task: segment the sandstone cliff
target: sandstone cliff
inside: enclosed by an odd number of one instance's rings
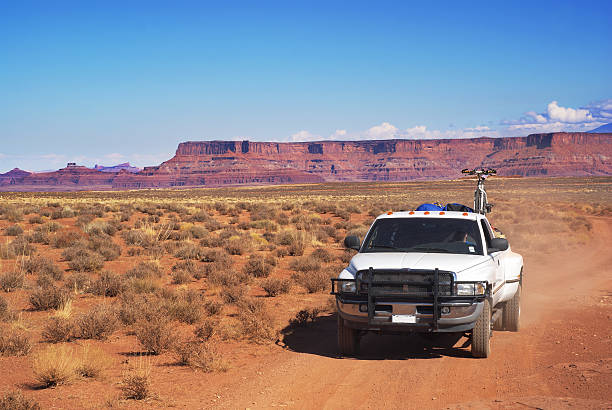
[[[137,173],[123,171],[116,173],[105,173],[81,167],[66,168],[52,173],[27,175],[12,184],[12,189],[121,189],[258,184],[306,183],[330,181],[401,181],[415,179],[432,179],[457,178],[462,168],[486,166],[496,168],[500,175],[541,176],[583,176],[612,175],[612,134],[566,133],[534,134],[524,137],[424,140],[333,141],[288,143],[237,141],[209,141],[180,143],[174,157],[158,166],[148,167]]]

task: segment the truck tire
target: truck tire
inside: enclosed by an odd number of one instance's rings
[[[478,318],[472,332],[471,352],[473,357],[480,358],[485,358],[489,356],[490,352],[491,322],[491,309],[489,301],[485,299],[482,313]]]
[[[519,284],[517,291],[511,300],[506,303],[504,308],[503,315],[503,323],[505,330],[516,332],[520,329],[520,300],[522,288],[521,284]]]
[[[338,314],[338,318],[337,322],[338,326],[337,332],[338,338],[338,347],[341,354],[345,356],[350,356],[354,355],[358,352],[359,348],[359,343],[358,330],[350,328],[346,326],[343,319]]]
[[[502,313],[498,316],[497,320],[493,323],[493,329],[496,330],[504,330],[503,319],[504,315],[503,310],[504,312],[505,308],[504,304],[503,304],[499,306],[499,310],[502,310]]]

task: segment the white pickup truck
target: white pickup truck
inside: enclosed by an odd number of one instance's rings
[[[381,333],[426,332],[462,332],[471,338],[471,352],[474,357],[488,357],[490,353],[490,339],[493,328],[519,331],[520,300],[523,271],[523,257],[511,250],[506,239],[496,238],[486,217],[480,213],[448,211],[431,212],[425,211],[384,213],[374,221],[362,244],[357,236],[347,236],[345,246],[359,251],[336,279],[332,279],[332,294],[336,296],[338,315],[338,346],[343,355],[358,354],[360,336],[369,331]]]

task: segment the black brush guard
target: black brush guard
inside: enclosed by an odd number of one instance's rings
[[[417,304],[421,303],[432,306],[431,320],[420,316],[418,323],[411,323],[410,326],[417,327],[427,327],[431,330],[438,330],[438,322],[441,316],[441,308],[446,306],[450,307],[458,303],[466,303],[471,304],[481,302],[485,299],[485,295],[476,293],[476,284],[484,284],[486,290],[487,284],[481,281],[456,281],[454,272],[438,270],[390,269],[370,269],[357,272],[356,279],[331,279],[332,283],[331,294],[337,296],[342,303],[362,304],[367,301],[368,325],[381,325],[380,321],[374,319],[376,305],[384,302],[391,303],[403,302]],[[474,284],[474,295],[457,295],[454,287],[459,284]],[[342,292],[342,284],[354,282],[356,292]]]

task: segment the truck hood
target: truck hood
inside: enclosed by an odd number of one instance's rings
[[[365,270],[371,267],[375,269],[439,269],[458,273],[474,267],[489,260],[491,256],[460,254],[430,253],[407,253],[385,252],[379,252],[375,253],[358,253],[352,259],[347,270],[353,274],[360,270]]]

